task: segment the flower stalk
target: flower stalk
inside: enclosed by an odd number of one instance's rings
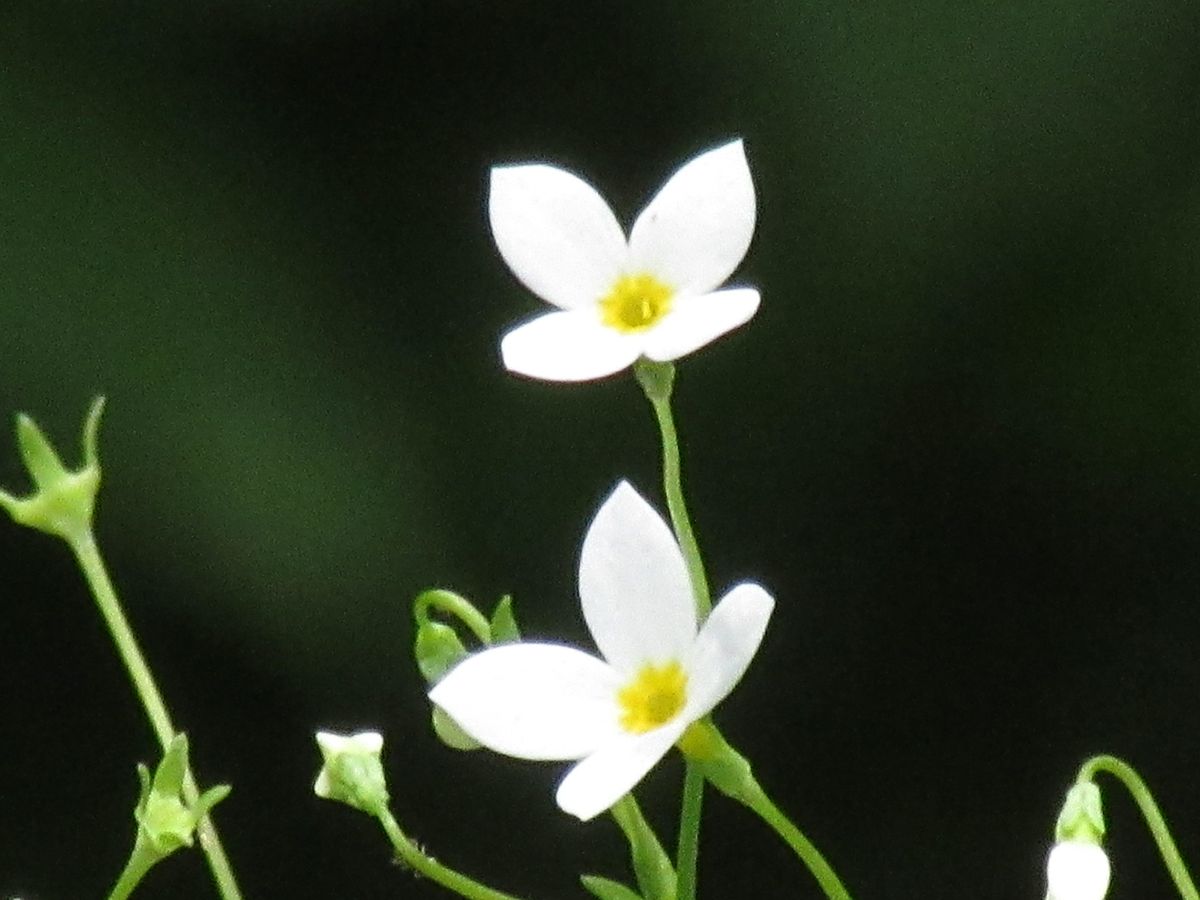
[[[711,611],[711,596],[702,558],[687,509],[682,487],[681,454],[671,406],[675,374],[674,364],[670,362],[657,362],[643,357],[635,363],[634,370],[638,382],[652,406],[659,429],[662,449],[663,485],[673,529],[683,554],[698,615],[701,619]],[[677,900],[693,900],[696,893],[700,830],[703,802],[704,775],[692,762],[687,760],[682,794],[676,861],[677,873]]]
[[[35,423],[25,415],[18,416],[17,431],[19,447],[36,489],[32,495],[20,499],[0,490],[0,503],[17,522],[64,539],[74,554],[162,750],[167,753],[176,735],[165,703],[121,605],[95,540],[92,524],[95,501],[102,478],[98,454],[98,427],[105,400],[98,398],[92,403],[83,431],[83,464],[78,470],[67,469]],[[196,825],[196,832],[223,900],[240,900],[241,896],[230,864],[211,818],[205,813]],[[190,768],[185,767],[181,788],[182,796],[189,807],[195,806],[201,796]]]
[[[1077,784],[1084,784],[1092,781],[1096,773],[1103,772],[1113,776],[1124,786],[1136,803],[1155,841],[1164,864],[1182,900],[1200,900],[1200,896],[1174,841],[1166,821],[1147,785],[1133,767],[1115,756],[1102,754],[1091,757],[1082,764],[1077,775]]]

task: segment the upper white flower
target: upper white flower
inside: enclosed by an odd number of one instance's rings
[[[1047,863],[1048,890],[1046,900],[1103,900],[1107,892],[1110,879],[1110,863],[1103,849],[1094,842],[1077,840],[1064,840],[1057,843],[1050,852]]]
[[[740,680],[759,645],[775,603],[759,585],[745,582],[727,592],[700,629],[683,557],[667,525],[628,483],[621,482],[601,507],[584,537],[579,570],[579,590],[584,618],[603,658],[554,643],[521,642],[491,648],[463,660],[429,694],[475,740],[499,753],[531,760],[579,760],[557,789],[559,807],[586,821],[607,809],[631,789],[696,720],[708,713]]]
[[[627,239],[611,208],[591,185],[564,169],[542,164],[495,167],[491,173],[489,220],[499,251],[511,269],[529,289],[561,310],[542,315],[508,332],[500,343],[504,363],[511,371],[549,380],[578,381],[607,376],[630,365],[641,356],[664,362],[685,355],[752,318],[759,304],[759,292],[749,288],[716,290],[737,268],[752,241],[756,215],[754,190],[741,139],[696,156],[675,172],[636,220]]]

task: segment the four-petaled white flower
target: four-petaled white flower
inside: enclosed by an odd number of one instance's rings
[[[1102,900],[1106,895],[1110,880],[1110,863],[1104,850],[1095,842],[1079,840],[1063,840],[1054,845],[1047,860],[1047,874],[1048,888],[1046,900]]]
[[[758,308],[760,294],[752,288],[717,290],[739,265],[751,242],[756,216],[754,188],[740,139],[697,156],[678,169],[638,217],[627,239],[610,207],[591,185],[563,169],[541,163],[492,168],[489,204],[490,223],[499,251],[516,276],[533,292],[559,309],[510,330],[500,343],[504,364],[512,371],[546,380],[579,381],[603,377],[630,366],[640,356],[663,362],[683,356],[749,320]]]
[[[465,659],[429,692],[431,700],[443,709],[475,740],[499,753],[531,760],[578,760],[557,789],[559,807],[585,821],[601,813],[632,789],[695,721],[707,714],[741,679],[761,640],[775,602],[759,584],[741,583],[727,592],[700,629],[684,559],[667,525],[629,484],[621,481],[597,513],[584,539],[579,567],[579,590],[584,618],[603,658],[554,643],[521,642],[491,648]]]

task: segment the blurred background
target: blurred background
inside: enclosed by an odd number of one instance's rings
[[[683,362],[675,391],[688,495],[715,589],[754,577],[779,599],[763,651],[717,719],[768,788],[831,859],[857,898],[1042,897],[1044,858],[1062,795],[1085,755],[1106,750],[1131,759],[1157,791],[1187,859],[1199,867],[1200,527],[1200,8],[1183,0],[952,3],[936,0],[605,3],[203,0],[186,3],[16,1],[0,27],[0,414],[28,411],[71,450],[91,396],[107,394],[98,537],[203,782],[235,785],[217,817],[247,897],[449,897],[391,863],[382,834],[363,816],[314,798],[315,729],[381,729],[397,818],[441,860],[529,898],[582,897],[579,872],[626,878],[625,849],[610,819],[580,825],[552,803],[561,767],[455,752],[436,742],[411,654],[410,598],[427,585],[451,586],[486,606],[511,591],[526,634],[586,642],[574,586],[579,540],[600,499],[624,476],[660,505],[657,430],[632,377],[572,386],[522,381],[501,369],[498,336],[544,307],[510,276],[491,243],[483,208],[490,165],[546,159],[587,174],[628,223],[672,169],[696,152],[742,135],[760,193],[758,235],[735,282],[759,287],[764,303],[751,324]],[[41,533],[0,526],[0,676],[4,689],[0,895],[49,900],[105,896],[130,847],[136,763],[158,757],[152,737],[67,549]],[[702,897],[817,898],[806,872],[755,818],[710,793],[701,865]],[[1105,781],[1116,898],[1165,897],[1172,891],[1134,806]],[[196,852],[152,871],[139,897],[216,897]],[[640,791],[665,840],[673,841],[681,766],[671,758]],[[0,437],[0,484],[27,486],[12,437]]]

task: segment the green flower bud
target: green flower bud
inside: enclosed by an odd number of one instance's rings
[[[381,763],[382,737],[378,732],[367,731],[349,735],[340,735],[328,732],[317,732],[316,740],[325,762],[314,784],[314,792],[320,797],[344,803],[372,815],[378,815],[386,810],[389,799],[384,772]]]
[[[715,726],[702,720],[692,724],[677,743],[678,747],[687,758],[700,767],[706,779],[724,794],[747,804],[762,791],[753,776],[749,761],[728,744]]]
[[[164,857],[184,846],[192,846],[196,826],[212,807],[228,795],[230,788],[226,785],[218,785],[204,792],[192,806],[182,799],[183,784],[188,768],[188,746],[186,736],[178,733],[173,739],[152,778],[146,766],[138,764],[138,774],[141,785],[139,799],[134,811],[134,817],[138,824],[138,845],[150,847],[156,857]]]
[[[427,619],[418,626],[414,644],[414,655],[420,672],[430,685],[434,684],[469,653],[466,649],[454,628],[443,623]]]
[[[99,397],[94,400],[84,425],[83,436],[83,465],[77,470],[66,469],[51,444],[31,418],[24,414],[17,416],[17,439],[20,453],[36,490],[28,496],[20,499],[0,490],[0,503],[18,523],[73,541],[90,530],[96,495],[100,484],[100,469],[97,450],[98,427],[105,400]]]
[[[1055,832],[1056,840],[1061,841],[1071,840],[1099,844],[1105,833],[1105,826],[1100,789],[1094,782],[1088,781],[1074,784],[1068,791],[1056,823]]]

